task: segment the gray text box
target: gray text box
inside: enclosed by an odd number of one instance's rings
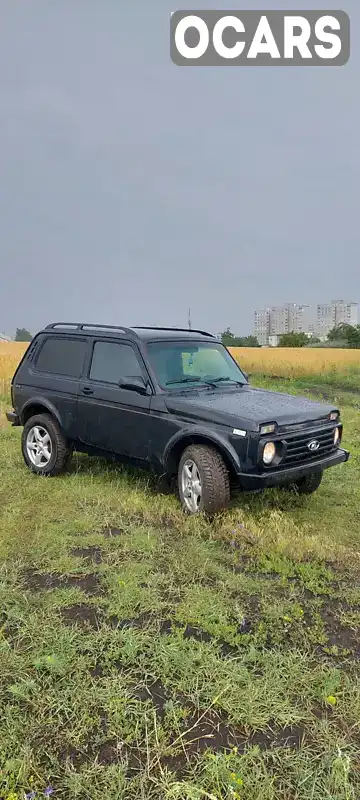
[[[350,18],[344,11],[305,10],[295,11],[221,10],[181,11],[174,11],[171,16],[171,42],[170,51],[173,62],[181,66],[343,66],[350,59]]]

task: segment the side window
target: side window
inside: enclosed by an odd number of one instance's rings
[[[82,375],[87,346],[86,341],[74,338],[52,337],[46,339],[40,350],[35,366],[37,371],[50,373],[79,379]]]
[[[133,348],[128,344],[99,341],[95,343],[93,353],[89,377],[94,380],[118,385],[121,379],[133,377],[143,377],[143,373],[139,361]]]

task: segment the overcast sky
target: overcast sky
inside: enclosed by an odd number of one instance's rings
[[[179,8],[240,8],[239,0],[189,0],[176,6],[171,0],[1,0],[0,64],[0,330],[12,334],[18,325],[33,331],[55,319],[124,324],[186,325],[189,305],[194,324],[217,332],[229,325],[239,334],[252,332],[254,308],[286,301],[315,303],[337,298],[360,301],[360,155],[360,119],[359,0],[316,0],[317,9],[341,8],[350,14],[352,25],[352,56],[347,66],[338,68],[176,67],[169,59],[169,13]],[[304,0],[264,0],[244,7],[263,9],[310,7]]]

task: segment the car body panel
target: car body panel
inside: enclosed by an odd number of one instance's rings
[[[275,422],[280,426],[300,423],[324,418],[334,410],[334,406],[313,401],[306,398],[258,389],[245,385],[240,388],[220,388],[190,392],[186,395],[173,394],[165,399],[169,412],[181,414],[184,418],[189,417],[245,429],[249,431],[258,431],[260,425],[269,422]]]
[[[253,388],[244,380],[243,385],[223,384],[175,388],[168,391],[160,387],[147,355],[147,344],[158,340],[196,343],[215,340],[211,335],[200,331],[178,331],[173,329],[119,328],[108,326],[94,326],[98,332],[86,329],[92,327],[74,323],[71,332],[55,331],[55,324],[40,332],[33,340],[19,365],[12,382],[13,411],[7,415],[13,425],[23,424],[28,409],[41,407],[56,418],[74,448],[88,453],[97,452],[147,466],[160,473],[174,469],[175,455],[191,442],[209,443],[220,451],[239,485],[248,489],[283,484],[294,478],[324,469],[347,460],[350,455],[340,447],[327,449],[324,457],[319,458],[316,453],[307,452],[305,461],[266,468],[259,457],[263,440],[260,431],[261,424],[275,423],[277,427],[271,438],[287,441],[301,434],[308,445],[312,436],[324,437],[338,424],[329,420],[330,413],[338,410],[335,406],[292,395]],[[147,390],[144,394],[118,385],[90,380],[89,367],[93,345],[96,340],[113,341],[129,344],[134,348],[141,366]],[[36,362],[45,338],[55,336],[67,339],[76,336],[86,343],[86,355],[81,376],[76,378],[37,371]]]

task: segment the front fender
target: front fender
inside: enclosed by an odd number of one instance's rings
[[[167,470],[171,460],[171,455],[175,448],[183,442],[185,447],[187,443],[199,441],[213,445],[218,449],[230,463],[236,473],[241,473],[241,464],[239,456],[234,448],[224,436],[201,426],[194,426],[184,430],[184,429],[174,435],[168,442],[164,452],[163,459],[165,470]]]

